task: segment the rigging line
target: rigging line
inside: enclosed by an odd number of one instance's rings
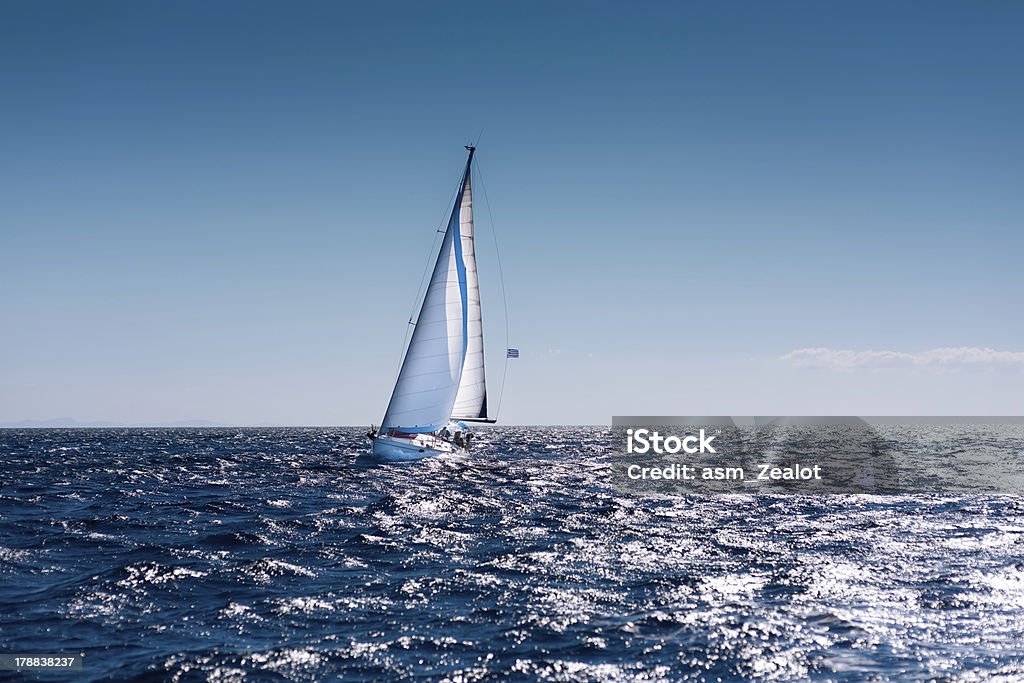
[[[502,377],[502,381],[495,413],[495,419],[499,416],[507,380],[509,337],[509,319],[507,301],[500,252],[490,204],[488,199],[481,166],[478,158],[476,168],[488,215],[495,246],[495,250],[502,295],[505,323],[505,357]]]
[[[445,212],[434,232],[431,248],[427,256],[427,260],[421,278],[418,289],[411,308],[403,338],[394,379],[396,383],[401,370],[402,363],[406,353],[411,334],[416,324],[413,319],[420,304],[425,295],[424,285],[432,264],[436,259],[438,236],[444,234],[446,226],[446,221],[450,219],[451,208],[461,185],[461,176],[446,206]]]

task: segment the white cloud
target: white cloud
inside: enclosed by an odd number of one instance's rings
[[[1024,352],[1000,351],[988,348],[968,347],[946,347],[918,352],[908,352],[881,350],[858,351],[824,348],[809,348],[794,350],[780,358],[800,367],[828,367],[833,369],[846,370],[865,367],[943,367],[965,365],[1024,364]]]

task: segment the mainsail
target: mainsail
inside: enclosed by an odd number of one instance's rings
[[[471,175],[467,172],[462,191],[460,206],[460,231],[463,247],[462,251],[466,268],[467,310],[467,345],[461,380],[452,413],[453,419],[485,419],[487,415],[483,336],[481,302],[475,252]]]
[[[397,381],[382,424],[381,432],[392,430],[407,433],[425,433],[439,430],[452,416],[477,417],[486,415],[481,312],[473,239],[472,201],[470,176],[474,148],[470,147],[466,167],[434,268]]]

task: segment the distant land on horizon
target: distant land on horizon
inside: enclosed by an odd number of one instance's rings
[[[158,422],[128,423],[102,420],[85,422],[69,417],[62,417],[42,420],[20,420],[0,423],[0,428],[107,428],[130,427],[231,427],[235,425],[206,420],[188,420],[156,423]],[[252,425],[256,426],[272,426],[270,425]]]

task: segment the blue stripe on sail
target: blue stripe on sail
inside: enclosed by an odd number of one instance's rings
[[[459,283],[462,306],[462,327],[463,341],[462,364],[464,364],[468,346],[468,294],[466,268],[462,252],[461,231],[461,207],[465,191],[466,179],[471,171],[468,164],[466,174],[463,180],[457,201],[456,208],[451,219],[452,223],[454,242],[457,272]]]

